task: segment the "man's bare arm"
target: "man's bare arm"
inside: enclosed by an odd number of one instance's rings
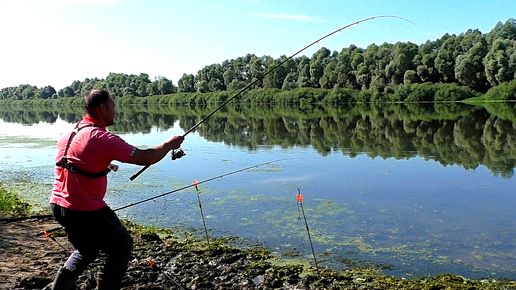
[[[169,151],[180,148],[184,138],[183,136],[175,136],[166,142],[161,145],[154,148],[146,149],[140,149],[136,148],[134,153],[127,162],[128,163],[140,165],[151,165],[157,163],[165,157]]]

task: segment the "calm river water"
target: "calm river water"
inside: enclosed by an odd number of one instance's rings
[[[232,107],[214,115],[186,138],[183,148],[188,155],[175,161],[166,158],[146,171],[132,182],[128,179],[141,167],[119,163],[120,171],[110,174],[107,201],[114,209],[208,179],[269,161],[278,161],[200,184],[200,196],[210,236],[239,236],[249,245],[264,245],[285,258],[300,259],[313,263],[306,227],[296,199],[298,188],[304,197],[303,205],[319,265],[340,269],[361,266],[375,266],[388,274],[405,277],[433,275],[450,272],[470,278],[516,278],[516,212],[513,207],[516,203],[514,170],[516,159],[516,115],[512,104],[481,106],[451,104],[447,105],[405,105],[295,108],[277,107],[242,108]],[[38,208],[46,208],[51,187],[56,140],[61,132],[72,127],[72,122],[83,116],[79,107],[64,112],[51,109],[0,108],[0,182],[16,188]],[[109,129],[140,149],[158,145],[171,136],[181,135],[214,108],[166,107],[134,108],[118,108],[116,124]],[[172,228],[204,238],[204,230],[195,188],[191,187],[117,212],[122,217],[145,224]]]

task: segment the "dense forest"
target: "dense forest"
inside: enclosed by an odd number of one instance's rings
[[[364,49],[352,45],[337,52],[323,47],[313,54],[311,58],[304,56],[290,59],[255,84],[251,89],[289,91],[309,88],[355,92],[350,94],[353,101],[420,101],[459,100],[486,93],[492,88],[499,99],[516,99],[516,20],[511,18],[504,23],[498,22],[490,32],[484,34],[477,29],[471,29],[459,35],[444,34],[441,38],[420,45],[400,42],[393,44],[385,43],[380,45],[372,44]],[[87,91],[93,89],[105,89],[114,97],[142,97],[164,95],[179,93],[209,93],[239,90],[259,79],[269,70],[289,57],[284,55],[276,59],[266,55],[258,57],[252,53],[236,59],[226,60],[219,64],[207,65],[195,74],[183,74],[176,87],[171,80],[161,76],[151,81],[148,74],[130,75],[119,73],[111,73],[104,79],[86,79],[82,81],[74,81],[71,85],[57,91],[51,86],[39,88],[27,84],[0,89],[0,100],[19,100],[52,99],[81,96]]]

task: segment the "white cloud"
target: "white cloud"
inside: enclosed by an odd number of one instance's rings
[[[326,22],[322,19],[317,17],[313,17],[304,15],[290,14],[285,14],[281,13],[283,14],[255,14],[249,15],[253,17],[272,18],[278,19],[293,20],[297,21],[314,22]]]

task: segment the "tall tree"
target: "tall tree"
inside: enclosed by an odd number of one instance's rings
[[[273,58],[269,56],[265,56],[260,57],[256,57],[251,60],[251,67],[250,72],[251,82],[253,82],[257,81],[254,87],[252,88],[264,88],[264,83],[263,85],[264,80],[260,78],[270,69],[271,65],[273,62]]]
[[[190,93],[195,92],[195,86],[194,88],[195,81],[194,83],[194,78],[193,74],[183,74],[183,76],[179,79],[178,84],[178,88],[179,92],[183,92]]]
[[[307,87],[311,87],[313,86],[311,81],[310,68],[310,60],[307,56],[303,56],[298,59],[298,69],[297,74],[298,72],[298,85],[300,88]]]
[[[53,95],[57,94],[55,89],[51,86],[45,86],[39,90],[39,97],[43,99],[48,99],[52,97]]]
[[[338,73],[336,69],[337,67],[337,59],[333,58],[326,66],[324,69],[324,71],[323,75],[320,80],[320,84],[321,88],[328,89],[332,89],[337,85],[338,77]]]
[[[357,48],[355,45],[351,45],[347,48],[342,49],[338,56],[337,64],[335,70],[337,74],[337,86],[341,88],[357,88],[356,79],[354,69],[352,64],[353,58],[355,54],[361,53],[362,50]]]
[[[504,23],[498,22],[495,26],[486,36],[486,40],[487,40],[489,44],[493,44],[495,40],[500,38],[508,40],[516,40],[516,21],[514,18],[510,18]]]
[[[288,58],[284,54],[277,59],[275,59],[270,67],[270,70],[279,65],[279,66],[268,74],[265,79],[264,88],[276,88],[281,89],[285,80],[286,76],[290,73],[297,72],[297,66],[294,60]]]
[[[365,89],[369,88],[372,78],[372,71],[375,71],[375,74],[379,74],[375,60],[375,56],[378,52],[380,48],[375,44],[371,44],[363,53],[355,55],[352,61],[352,66],[355,67],[356,80],[358,85],[361,89]],[[381,53],[377,55],[383,55]]]
[[[396,85],[404,83],[405,72],[409,70],[415,70],[414,58],[418,53],[418,46],[410,42],[406,43],[399,42],[394,45],[392,59],[386,67],[386,76],[390,81],[391,84]]]
[[[138,87],[136,91],[137,95],[141,97],[145,97],[148,96],[147,91],[147,87],[148,83],[142,82],[141,82]]]
[[[290,90],[294,89],[298,87],[298,76],[297,72],[289,72],[285,78],[281,88],[283,90]]]
[[[288,73],[285,67],[286,66],[281,65],[280,66],[275,69],[275,70],[271,72],[265,77],[264,88],[274,88],[281,89],[281,88],[286,77]],[[271,68],[278,66],[281,62],[281,58],[280,58],[273,61]]]
[[[207,66],[200,70],[194,78],[195,82],[197,86],[196,88],[198,92],[205,91],[204,83],[201,91],[199,88],[199,84],[204,81],[208,87],[208,92],[221,91],[225,90],[226,88],[224,84],[222,65],[218,64],[214,64]]]
[[[158,83],[158,90],[159,90],[161,95],[171,94],[177,91],[171,80],[170,80],[165,77],[159,77],[157,81]]]
[[[484,38],[481,32],[477,30],[469,30],[464,35],[460,42],[461,48],[464,53],[459,55],[456,60],[455,77],[458,81],[460,83],[467,86],[476,91],[487,91],[488,87],[486,85],[487,81],[483,61],[488,51],[487,41]]]
[[[439,51],[435,60],[435,66],[438,70],[442,78],[441,82],[451,83],[456,82],[455,73],[455,63],[458,56],[462,53],[460,43],[460,38],[453,35],[446,40]]]
[[[320,80],[324,73],[324,69],[330,60],[331,51],[325,47],[322,47],[313,55],[310,64],[310,81],[314,87],[320,87]]]
[[[147,93],[149,96],[158,95],[160,94],[160,91],[158,87],[158,82],[155,81],[148,84],[146,89]]]
[[[380,47],[371,46],[372,49],[368,49],[368,51],[365,57],[365,60],[368,64],[367,65],[370,69],[371,82],[375,83],[374,87],[378,87],[379,84],[383,84],[384,86],[389,83],[389,80],[391,76],[387,71],[388,68],[394,57],[394,45],[387,43],[383,43]]]
[[[439,73],[435,66],[435,60],[437,56],[437,52],[439,49],[439,42],[427,40],[424,44],[420,45],[418,49],[418,54],[414,58],[414,64],[416,68],[417,75],[422,82],[430,82],[434,83],[439,81]]]
[[[38,92],[38,90],[36,86],[30,86],[28,85],[23,89],[22,94],[22,99],[27,100],[33,99],[37,98]]]
[[[516,78],[516,40],[510,40],[501,38],[497,38],[493,43],[492,47],[485,57],[484,62],[486,78],[492,86],[496,86],[504,82],[510,81]]]
[[[419,78],[416,72],[417,71],[411,70],[407,70],[404,75],[403,82],[406,85],[410,85],[418,82],[419,80]]]

